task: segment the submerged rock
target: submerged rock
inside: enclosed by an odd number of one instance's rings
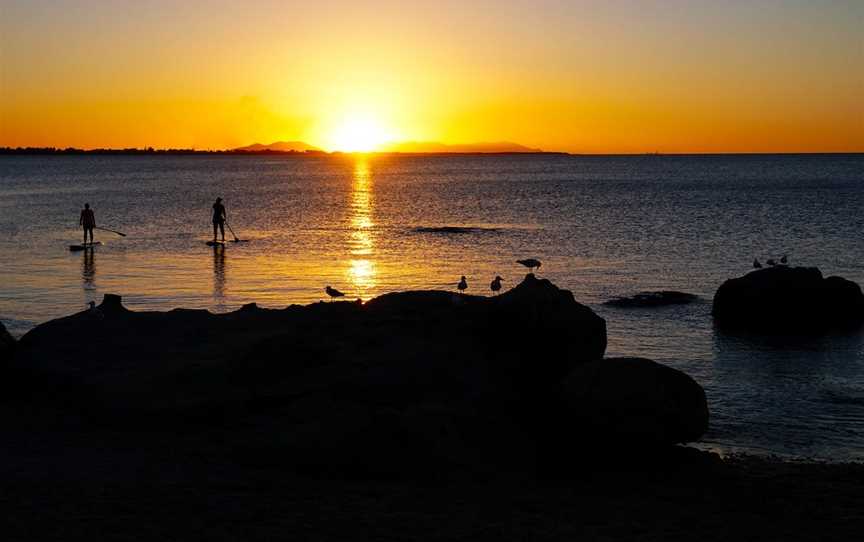
[[[822,332],[833,329],[856,325],[864,322],[864,296],[859,286],[854,282],[835,276],[824,278],[819,269],[815,268],[776,266],[750,272],[745,276],[725,281],[716,292],[713,303],[713,313],[716,325],[722,327],[753,332],[780,333]]]
[[[469,226],[432,226],[428,227],[418,227],[413,229],[414,233],[446,234],[461,234],[484,233],[494,233],[499,231],[499,228],[491,227]]]
[[[643,292],[627,297],[620,297],[609,300],[603,304],[621,308],[631,308],[652,307],[681,304],[688,304],[697,300],[698,296],[688,293],[676,291],[658,291],[654,292]]]
[[[615,442],[637,444],[641,447],[691,442],[699,439],[708,428],[709,413],[705,393],[701,386],[685,373],[649,360],[640,358],[609,358],[582,365],[575,369],[563,383],[564,401],[574,430]]]

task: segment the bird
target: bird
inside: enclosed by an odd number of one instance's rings
[[[460,292],[464,292],[468,287],[467,281],[465,276],[461,276],[461,281],[457,284],[457,288]]]
[[[763,267],[762,265],[757,258],[754,258],[753,263],[753,268],[757,269],[761,269]]]
[[[325,287],[325,291],[327,295],[333,298],[343,297],[345,294],[336,289],[335,289],[328,285],[328,286]]]
[[[768,264],[766,265],[772,266],[772,267],[777,265],[776,261],[773,259],[768,259],[766,263]]]
[[[782,265],[786,265],[788,264],[788,260],[787,255],[784,254],[780,259],[780,264]]]
[[[88,312],[89,314],[96,318],[103,318],[103,315],[99,308],[94,301],[90,300],[87,305],[89,306]]]
[[[527,259],[517,260],[516,262],[526,267],[531,271],[536,268],[538,269],[542,265],[539,260],[532,258]]]
[[[490,284],[490,288],[494,294],[498,295],[497,294],[501,289],[501,281],[503,280],[500,276],[496,276],[492,281]]]

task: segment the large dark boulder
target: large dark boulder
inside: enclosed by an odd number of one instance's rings
[[[469,296],[437,291],[391,293],[362,304],[351,302],[320,303],[271,311],[250,305],[232,313],[215,315],[203,310],[176,310],[165,313],[128,311],[117,296],[107,295],[99,307],[40,325],[22,338],[13,365],[28,381],[65,399],[114,408],[168,409],[239,401],[286,402],[303,393],[326,391],[343,397],[402,407],[424,401],[490,403],[557,385],[573,365],[602,358],[606,345],[605,321],[573,298],[571,293],[530,275],[514,289],[493,298]]]
[[[28,400],[59,405],[64,413],[79,412],[130,428],[144,419],[162,424],[192,418],[197,428],[240,417],[243,427],[259,426],[261,435],[248,454],[308,468],[366,475],[429,471],[438,466],[493,470],[500,464],[523,467],[539,464],[578,435],[585,447],[599,448],[634,437],[642,448],[696,439],[702,433],[707,415],[701,388],[681,373],[644,360],[602,360],[606,347],[605,321],[573,298],[573,294],[531,274],[513,289],[496,297],[478,297],[439,291],[418,291],[387,294],[366,302],[330,302],[272,310],[250,305],[228,314],[179,309],[168,312],[137,312],[126,309],[118,296],[107,295],[100,306],[41,325],[21,338],[11,364],[19,393]],[[261,445],[273,451],[262,456]]]
[[[428,463],[486,465],[494,448],[496,461],[529,462],[535,445],[524,429],[531,425],[537,397],[551,397],[570,368],[602,358],[606,347],[605,320],[574,300],[572,294],[532,275],[512,290],[492,298],[433,291],[391,293],[365,303],[331,302],[273,310],[250,305],[231,313],[215,315],[203,310],[174,310],[166,313],[129,311],[116,296],[107,296],[99,307],[40,325],[22,338],[13,361],[22,396],[47,403],[59,403],[65,412],[80,411],[90,417],[114,417],[125,426],[142,417],[175,420],[190,416],[206,424],[236,414],[268,419],[272,444],[282,450],[276,455],[310,467],[354,472],[422,471]]]
[[[590,441],[600,440],[609,443],[622,443],[637,444],[642,449],[658,446],[697,441],[708,428],[709,413],[705,393],[701,386],[685,373],[647,359],[637,358],[611,358],[580,365],[563,382],[563,397],[566,415],[569,419],[568,429],[576,432],[577,439],[586,437]]]
[[[838,328],[857,325],[864,322],[864,296],[859,286],[855,283],[839,277],[824,278],[818,268],[777,266],[749,272],[746,276],[728,280],[721,285],[714,297],[713,312],[715,323],[720,327],[756,332],[777,333],[817,333]]]

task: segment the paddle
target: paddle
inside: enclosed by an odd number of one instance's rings
[[[234,242],[246,242],[246,240],[242,240],[237,237],[236,234],[231,227],[229,223],[228,224],[226,220],[226,225],[231,233],[234,237]]]
[[[121,232],[106,228],[96,226],[95,229],[98,229],[106,231],[117,234],[117,235],[125,237],[127,235],[126,234]]]

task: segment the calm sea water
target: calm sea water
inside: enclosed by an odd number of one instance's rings
[[[608,321],[609,355],[642,355],[686,371],[707,388],[713,423],[704,445],[720,449],[844,460],[864,460],[864,331],[807,341],[758,341],[727,336],[712,328],[710,298],[723,280],[749,271],[753,256],[764,259],[788,253],[792,264],[814,266],[864,284],[864,155],[851,156],[660,156],[614,157],[522,156],[424,157],[0,157],[0,277],[0,319],[17,336],[41,322],[78,311],[107,292],[122,294],[129,308],[144,310],[196,307],[225,312],[251,301],[270,307],[319,301],[327,284],[364,299],[391,291],[415,288],[453,288],[461,275],[467,275],[471,293],[484,294],[496,273],[512,286],[526,274],[513,260],[536,256],[544,262],[540,275],[568,289]],[[612,309],[601,304],[610,297],[657,289],[675,289],[699,294],[703,300],[693,305],[646,310]],[[83,202],[91,202],[100,225],[128,233],[127,238],[96,232],[105,244],[91,253],[69,253],[67,245],[80,240],[77,219]],[[231,244],[222,252],[209,248],[211,206],[216,196],[224,197],[233,231],[250,243]],[[464,233],[437,233],[427,230],[446,226],[465,228]]]

